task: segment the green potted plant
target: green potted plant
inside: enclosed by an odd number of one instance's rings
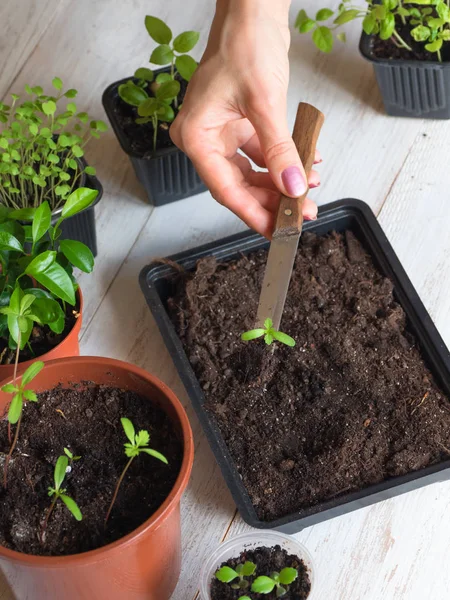
[[[63,239],[61,227],[65,221],[88,209],[96,202],[98,190],[78,187],[67,196],[61,207],[59,219],[52,225],[53,215],[48,201],[44,200],[37,208],[22,208],[17,210],[1,206],[0,215],[0,380],[13,373],[15,363],[26,367],[37,357],[47,360],[63,356],[79,354],[78,335],[81,327],[83,302],[81,292],[73,275],[73,267],[89,273],[93,270],[94,258],[90,249],[80,241]],[[22,223],[32,217],[30,226]]]
[[[185,410],[173,392],[157,379],[142,369],[120,361],[98,357],[70,357],[42,363],[36,361],[25,371],[5,381],[0,392],[0,461],[3,473],[0,483],[0,567],[18,600],[44,600],[92,598],[139,600],[150,598],[169,600],[178,580],[181,564],[180,500],[189,480],[193,459],[194,447],[192,433]],[[5,476],[5,455],[9,457]]]
[[[51,225],[55,224],[60,217],[63,204],[71,192],[81,187],[87,187],[98,191],[97,202],[101,199],[102,188],[96,176],[95,168],[87,165],[84,157],[85,147],[92,138],[97,138],[108,128],[103,121],[94,120],[85,112],[80,112],[74,100],[78,92],[74,89],[64,89],[60,78],[55,77],[52,82],[55,91],[53,95],[47,95],[41,86],[26,85],[24,95],[12,94],[10,105],[0,102],[0,206],[16,210],[23,210],[23,219],[25,223],[42,202],[47,201],[52,214]],[[88,209],[64,220],[61,229],[62,238],[74,239],[87,244],[95,256],[97,251],[94,209],[92,204]]]
[[[296,20],[296,28],[302,33],[311,33],[313,42],[322,52],[331,52],[335,38],[345,42],[345,25],[356,18],[361,20],[363,31],[360,43],[360,50],[363,56],[372,63],[388,115],[399,116],[442,119],[450,119],[450,8],[447,0],[384,0],[377,2],[372,0],[360,1],[356,6],[348,0],[343,0],[335,11],[327,8],[319,9],[313,17],[301,9]]]
[[[198,42],[199,33],[194,31],[185,31],[174,37],[170,28],[159,17],[145,16],[145,27],[152,40],[158,44],[152,51],[149,62],[164,67],[154,71],[145,67],[138,68],[132,78],[128,77],[110,85],[103,94],[103,104],[114,131],[122,148],[128,155],[138,178],[144,187],[150,202],[156,206],[161,205],[199,193],[206,189],[196,172],[189,158],[172,143],[169,133],[169,127],[181,107],[188,83],[197,68],[197,62],[188,54]]]

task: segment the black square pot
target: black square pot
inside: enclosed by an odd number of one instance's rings
[[[118,99],[118,87],[133,78],[129,77],[112,84],[103,92],[102,101],[104,108],[115,134],[123,150],[129,157],[138,178],[145,189],[150,203],[156,206],[160,206],[201,193],[207,189],[197,173],[190,159],[174,145],[151,152],[140,154],[134,151],[131,146],[131,141],[120,126],[115,109]],[[155,71],[155,75],[162,72],[168,72],[167,68]]]
[[[421,61],[393,59],[377,59],[371,53],[371,36],[362,33],[360,44],[360,51],[364,58],[372,62],[376,77],[383,99],[387,114],[393,116],[435,119],[450,119],[450,63],[440,63],[436,61]]]
[[[262,521],[258,517],[232,458],[213,417],[204,409],[205,397],[168,315],[166,308],[168,299],[174,292],[173,276],[175,271],[169,264],[158,264],[145,267],[140,274],[141,288],[193,405],[226,482],[243,519],[252,527],[264,529],[275,529],[291,534],[318,523],[427,485],[450,479],[450,459],[404,475],[391,478],[355,492],[345,493],[330,500],[273,521]],[[304,230],[324,235],[333,231],[352,231],[361,242],[379,270],[393,282],[395,296],[407,315],[409,326],[418,341],[425,361],[446,394],[450,395],[450,355],[432,321],[371,210],[364,202],[348,199],[320,207],[318,221],[305,223]],[[214,256],[222,263],[268,246],[268,241],[252,231],[248,231],[177,255],[170,258],[186,270],[193,270],[198,260],[208,256]]]

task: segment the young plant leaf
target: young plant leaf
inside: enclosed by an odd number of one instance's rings
[[[152,449],[148,448],[141,448],[141,452],[145,452],[147,454],[152,456],[157,459],[166,464],[168,464],[168,461],[166,457],[162,454]]]
[[[174,80],[170,80],[161,84],[159,88],[156,91],[156,98],[161,101],[170,100],[178,96],[180,89],[180,83]]]
[[[216,579],[224,583],[229,583],[236,579],[238,577],[238,573],[233,569],[225,565],[220,568],[215,574]]]
[[[67,302],[71,305],[75,305],[75,297],[74,286],[67,272],[56,262],[51,265],[45,271],[37,273],[35,276],[36,281],[46,288],[57,297]]]
[[[56,251],[45,251],[36,256],[28,265],[25,270],[25,273],[33,277],[40,272],[44,271],[54,263],[56,258]]]
[[[272,333],[274,339],[290,347],[294,347],[296,343],[294,339],[288,335],[282,332],[273,330]]]
[[[59,491],[64,480],[66,475],[66,471],[68,466],[68,460],[67,456],[63,455],[58,458],[56,464],[54,472],[54,477],[55,487],[56,491]]]
[[[292,583],[297,579],[298,575],[298,570],[294,568],[288,567],[286,567],[281,570],[279,574],[279,582],[284,585],[288,585]]]
[[[172,39],[172,33],[169,27],[159,18],[147,15],[145,18],[145,26],[150,36],[153,40],[159,44],[169,44]]]
[[[83,517],[81,512],[78,506],[74,500],[70,497],[65,494],[60,494],[60,498],[74,517],[77,521],[81,521]]]
[[[161,44],[154,49],[150,57],[150,62],[155,64],[162,65],[166,65],[172,62],[174,58],[174,54],[172,50],[169,46],[165,44]]]
[[[175,51],[182,54],[188,52],[194,48],[198,41],[200,36],[199,32],[193,31],[187,31],[180,34],[174,39],[173,43],[173,47]]]
[[[28,367],[22,376],[21,383],[22,387],[29,384],[40,372],[44,367],[44,361],[35,361]]]
[[[120,98],[129,105],[137,107],[149,97],[146,91],[132,82],[127,82],[129,83],[119,85],[118,91]]]
[[[60,250],[64,255],[74,266],[87,273],[92,272],[94,265],[94,257],[90,249],[86,245],[81,242],[73,240],[61,240],[59,244]]]
[[[178,72],[184,80],[189,82],[197,68],[198,64],[191,56],[187,55],[181,55],[176,58],[175,63],[176,68]]]
[[[6,231],[0,231],[0,251],[6,250],[7,251],[15,251],[24,252],[23,248],[19,240],[10,233]]]
[[[246,561],[243,565],[243,569],[242,574],[247,577],[251,576],[255,573],[257,566],[256,564],[250,561]]]
[[[63,207],[60,220],[71,217],[92,205],[98,196],[98,190],[82,187],[72,192],[66,201]]]
[[[265,576],[258,576],[254,581],[251,587],[251,591],[256,593],[267,594],[273,591],[276,584],[274,580],[269,577]]]
[[[28,401],[37,402],[38,400],[37,394],[34,391],[30,390],[23,390],[23,395],[24,399]]]
[[[13,425],[17,423],[19,419],[22,412],[23,402],[22,394],[23,393],[19,392],[15,395],[14,395],[8,410],[8,421]]]
[[[327,20],[334,15],[334,11],[330,9],[326,8],[319,10],[316,15],[316,21],[323,21]]]
[[[135,441],[135,430],[133,425],[131,421],[127,418],[121,418],[121,423],[126,435],[130,442],[130,443],[134,445]]]
[[[318,49],[325,53],[331,53],[333,46],[333,35],[330,29],[324,26],[319,26],[313,33],[312,38],[314,42]]]
[[[134,76],[139,79],[142,79],[148,82],[152,82],[154,78],[154,74],[152,70],[147,68],[138,68],[135,72]]]
[[[263,329],[254,329],[241,334],[241,339],[244,341],[248,341],[256,339],[261,337],[265,334],[265,330]]]

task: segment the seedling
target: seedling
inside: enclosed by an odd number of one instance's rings
[[[285,595],[288,590],[283,586],[287,586],[294,582],[298,575],[297,569],[287,567],[278,572],[273,572],[270,577],[266,576],[260,576],[256,578],[252,584],[251,591],[260,594],[270,594],[276,587],[276,597],[279,598]]]
[[[135,429],[131,421],[126,418],[121,418],[121,423],[129,442],[124,444],[125,454],[129,459],[117,483],[113,497],[105,518],[105,524],[107,523],[118,494],[122,482],[126,474],[134,459],[142,453],[150,455],[164,463],[168,464],[166,457],[162,454],[148,447],[150,436],[149,432],[145,430],[140,430],[136,435]]]
[[[69,461],[69,470],[71,467],[72,463],[77,461],[81,459],[81,456],[74,456],[73,454],[68,448],[64,447],[64,452],[67,457],[68,457]]]
[[[7,485],[7,475],[8,467],[11,457],[16,446],[19,434],[23,411],[23,406],[25,401],[37,402],[38,399],[36,393],[32,390],[24,388],[37,376],[44,366],[43,361],[37,361],[28,367],[22,376],[19,384],[16,383],[17,371],[17,360],[14,369],[13,383],[8,383],[1,388],[3,392],[14,395],[9,406],[7,418],[8,420],[8,431],[10,440],[10,426],[17,424],[14,437],[10,447],[9,452],[5,460],[3,478],[3,484],[6,489]]]
[[[426,50],[431,53],[436,53],[438,60],[442,62],[441,50],[444,44],[450,41],[450,10],[448,0],[383,0],[379,2],[367,0],[363,6],[358,7],[353,5],[351,0],[342,0],[337,10],[326,8],[318,10],[314,19],[309,17],[303,8],[298,14],[295,25],[301,34],[311,32],[313,41],[320,50],[327,53],[332,51],[334,40],[334,32],[345,24],[358,18],[362,18],[362,28],[366,34],[378,36],[382,40],[391,39],[394,44],[407,50],[412,51],[410,47],[399,33],[398,28],[399,24],[408,28],[412,37],[416,42],[423,43]],[[340,32],[335,36],[342,41],[346,40],[345,32]],[[326,20],[331,23],[325,25]]]
[[[241,336],[242,341],[248,341],[256,339],[264,336],[264,340],[267,345],[271,345],[275,340],[279,341],[279,342],[291,347],[295,346],[295,340],[288,335],[280,331],[274,330],[272,319],[269,318],[264,321],[264,328],[259,328],[245,332]]]
[[[175,117],[175,109],[179,108],[177,99],[180,92],[180,83],[176,78],[177,74],[183,79],[189,82],[197,67],[197,62],[188,54],[195,46],[199,39],[199,33],[194,31],[185,31],[174,38],[171,30],[161,19],[151,16],[145,16],[145,26],[149,35],[158,45],[153,51],[148,62],[163,66],[170,66],[170,72],[159,73],[156,77],[151,69],[145,67],[137,69],[134,75],[135,79],[119,86],[118,91],[119,95],[123,101],[132,106],[136,107],[139,116],[135,122],[139,124],[152,123],[153,129],[153,149],[156,150],[156,145],[159,122],[171,123]]]
[[[235,570],[225,565],[218,570],[215,574],[215,577],[220,581],[224,583],[231,583],[230,587],[233,589],[247,590],[250,586],[250,582],[244,578],[247,577],[251,577],[256,572],[256,564],[247,560],[245,563],[237,565]],[[244,596],[238,600],[241,600],[249,597]]]
[[[82,521],[82,514],[77,504],[71,497],[66,494],[66,490],[61,487],[64,481],[69,465],[69,460],[68,456],[64,455],[59,457],[56,463],[54,471],[54,487],[50,486],[48,488],[48,495],[52,497],[52,501],[41,529],[41,543],[44,543],[44,535],[51,515],[58,500],[61,500],[77,521]]]

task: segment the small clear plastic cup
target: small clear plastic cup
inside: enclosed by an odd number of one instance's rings
[[[261,547],[273,547],[278,545],[289,553],[298,556],[305,564],[308,570],[311,583],[311,590],[307,600],[312,600],[314,593],[314,572],[313,561],[311,556],[305,547],[292,537],[278,532],[266,531],[256,531],[239,535],[221,544],[206,560],[202,568],[200,576],[200,594],[201,600],[211,600],[210,585],[216,571],[220,566],[224,562],[231,558],[237,558],[243,550],[251,550]]]

